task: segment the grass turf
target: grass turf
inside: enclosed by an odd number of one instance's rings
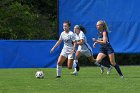
[[[0,93],[139,93],[140,91],[140,66],[121,66],[122,71],[124,74],[125,78],[123,79],[121,79],[113,67],[112,72],[108,75],[107,76],[106,71],[104,74],[100,74],[100,71],[98,67],[81,67],[81,69],[78,76],[76,76],[70,75],[70,72],[74,70],[68,70],[67,68],[63,68],[62,73],[62,78],[58,79],[55,78],[56,74],[56,69],[54,68],[41,68],[41,70],[43,70],[45,74],[45,78],[43,79],[36,79],[35,76],[36,71],[40,69],[31,68],[25,69],[0,69]]]

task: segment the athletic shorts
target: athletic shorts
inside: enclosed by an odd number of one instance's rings
[[[74,57],[73,58],[74,54],[68,53],[62,51],[60,54],[61,55],[69,59],[73,59]]]
[[[114,53],[114,51],[111,45],[107,45],[109,46],[101,46],[100,49],[100,53],[103,53],[107,55],[113,53]]]
[[[80,50],[81,54],[87,56],[85,57],[89,57],[93,56],[92,52],[93,51],[89,49],[87,50]],[[79,51],[78,49],[77,51]]]

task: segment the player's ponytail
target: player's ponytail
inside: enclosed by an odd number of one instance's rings
[[[81,25],[79,25],[81,31],[83,31],[83,33],[86,33],[86,29]]]
[[[104,27],[104,31],[105,30],[110,33],[110,31],[106,22],[103,20]]]

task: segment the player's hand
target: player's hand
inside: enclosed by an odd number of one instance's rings
[[[96,42],[96,38],[92,38],[93,41]]]
[[[54,49],[53,47],[50,51],[51,54],[54,50]]]
[[[71,54],[74,54],[75,50],[73,49],[72,48]]]
[[[93,45],[94,48],[96,48],[96,46],[97,42],[96,41]]]

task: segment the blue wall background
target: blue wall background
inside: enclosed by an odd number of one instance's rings
[[[93,43],[92,40],[93,37],[97,37],[97,31],[95,27],[97,21],[101,19],[106,21],[109,27],[111,32],[109,35],[111,44],[113,47],[116,53],[140,53],[140,47],[139,49],[140,43],[140,17],[140,9],[140,0],[96,0],[59,0],[59,33],[63,32],[62,25],[65,20],[70,20],[71,24],[72,22],[71,30],[73,30],[73,26],[77,24],[81,24],[87,29],[87,33],[86,35],[88,39],[89,44],[92,46]],[[93,51],[94,53],[98,53],[98,48],[94,48]]]
[[[54,51],[51,55],[50,52],[50,51],[53,46],[56,42],[56,40],[45,40],[47,41],[40,40],[42,41],[37,40],[31,41],[21,40],[17,41],[19,40],[10,41],[12,40],[4,40],[0,41],[0,68],[49,68],[47,67],[51,68],[56,67],[57,59],[61,51],[61,49],[62,45],[58,46]]]
[[[97,37],[97,31],[95,27],[97,21],[101,19],[106,21],[107,22],[111,32],[109,35],[110,39],[110,41],[116,53],[140,53],[140,47],[139,49],[140,43],[140,11],[139,13],[140,5],[140,0],[59,0],[59,34],[63,31],[62,26],[64,21],[69,19],[72,24],[71,29],[72,31],[75,24],[82,24],[87,30],[87,34],[86,34],[89,44],[92,46],[93,43],[92,40],[93,37]],[[50,50],[54,45],[56,42],[56,40],[25,40],[1,40],[0,43],[0,68],[31,68],[42,67],[40,68],[49,67],[56,67],[56,64],[57,60],[62,48],[62,45],[58,46],[52,54],[50,54]],[[94,55],[98,53],[98,48],[93,48]]]

